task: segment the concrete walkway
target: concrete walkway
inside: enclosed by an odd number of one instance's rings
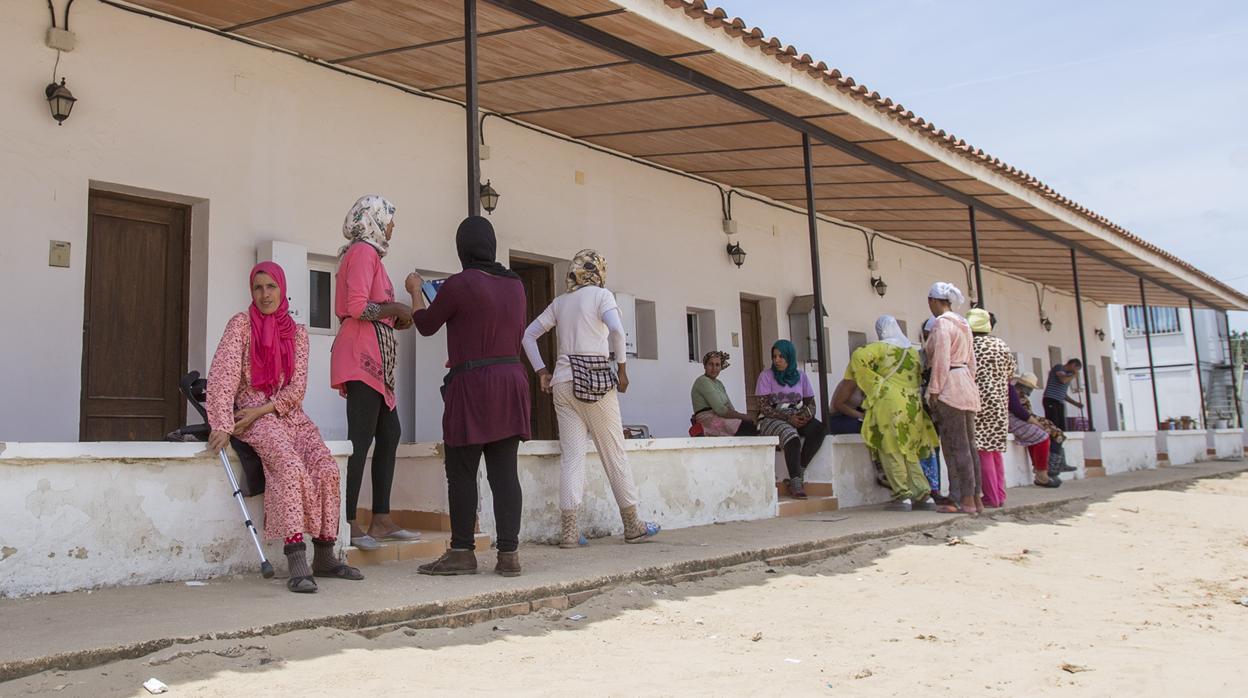
[[[938,527],[964,517],[921,512],[885,512],[878,506],[790,518],[709,526],[665,532],[653,543],[626,547],[619,538],[595,540],[586,548],[569,552],[541,545],[521,548],[524,576],[508,579],[492,574],[493,551],[479,552],[482,575],[436,579],[415,574],[415,560],[366,568],[367,581],[320,580],[321,591],[313,596],[287,593],[283,580],[263,580],[258,574],[214,579],[201,586],[174,583],[107,589],[30,598],[0,600],[0,614],[7,632],[0,636],[0,682],[52,668],[75,669],[143,655],[180,643],[274,634],[320,626],[359,630],[397,624],[458,625],[527,612],[543,606],[569,607],[607,587],[626,582],[685,579],[742,563],[763,560],[776,564],[793,564],[831,556],[857,543]],[[1186,481],[1248,470],[1248,462],[1217,461],[1072,482],[1054,490],[1030,487],[1011,489],[1005,513],[1049,509],[1108,496],[1120,491],[1181,485]]]

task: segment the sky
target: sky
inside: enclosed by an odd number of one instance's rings
[[[1248,108],[1248,2],[1192,0],[1186,2],[1070,0],[1031,3],[971,0],[717,0],[722,9],[854,79],[979,148],[1035,176],[1058,191],[1243,292],[1248,292],[1248,129],[1242,119]],[[1232,313],[1233,326],[1248,330],[1248,313]]]

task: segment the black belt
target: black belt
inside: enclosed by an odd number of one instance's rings
[[[517,364],[521,363],[520,356],[511,356],[495,357],[465,361],[449,369],[448,373],[444,377],[443,384],[441,390],[444,397],[446,389],[450,384],[454,376],[464,372],[483,367],[495,365],[510,364]]]

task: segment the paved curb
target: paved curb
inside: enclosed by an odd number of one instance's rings
[[[215,640],[253,638],[323,627],[356,632],[370,639],[401,628],[423,629],[460,627],[551,608],[565,610],[611,588],[632,583],[679,583],[710,577],[746,563],[763,562],[772,566],[806,565],[848,552],[866,543],[883,541],[918,532],[939,530],[969,518],[965,515],[949,515],[944,519],[779,546],[756,549],[666,565],[650,566],[628,572],[578,580],[561,584],[481,594],[443,601],[380,610],[300,619],[234,631],[171,637],[0,663],[0,683],[48,670],[78,670],[147,655],[177,645]],[[1224,472],[1198,475],[1178,481],[1126,487],[1114,491],[1006,507],[993,513],[1010,515],[1043,513],[1096,500],[1122,492],[1165,489],[1202,479],[1233,476],[1243,470],[1238,468]]]

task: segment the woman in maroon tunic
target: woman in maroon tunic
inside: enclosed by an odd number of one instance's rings
[[[421,290],[422,278],[417,274],[408,275],[406,286],[413,299],[413,321],[420,334],[430,337],[446,324],[450,371],[444,381],[443,436],[452,532],[451,547],[439,560],[419,567],[421,574],[440,575],[473,574],[477,572],[474,538],[478,494],[477,475],[480,458],[485,457],[496,522],[498,558],[495,571],[505,576],[518,576],[521,570],[517,552],[521,513],[522,495],[517,472],[518,443],[530,438],[530,411],[528,379],[519,357],[521,337],[525,327],[526,296],[519,276],[496,261],[496,238],[492,226],[484,217],[474,216],[463,220],[456,234],[457,251],[464,271],[448,278],[427,310]]]

